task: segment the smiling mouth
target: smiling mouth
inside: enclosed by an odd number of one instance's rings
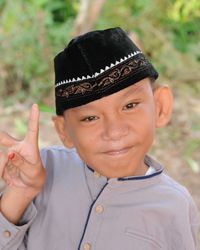
[[[125,147],[127,148],[123,148],[118,150],[114,150],[106,151],[105,154],[111,156],[120,156],[125,154],[129,151],[131,147]]]

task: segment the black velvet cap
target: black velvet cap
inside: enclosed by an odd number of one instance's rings
[[[157,79],[158,73],[137,46],[132,41],[124,31],[120,28],[111,28],[111,29],[92,31],[77,37],[71,40],[67,47],[54,58],[55,76],[55,85],[56,111],[57,115],[62,115],[65,110],[71,108],[86,104],[90,102],[112,94],[125,88],[147,77]]]

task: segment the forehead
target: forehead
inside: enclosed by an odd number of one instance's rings
[[[82,111],[89,110],[94,108],[103,107],[104,105],[105,104],[117,102],[120,100],[122,100],[129,97],[130,96],[134,96],[136,99],[139,95],[143,94],[147,94],[150,91],[152,91],[150,80],[147,78],[144,79],[130,86],[115,93],[97,100],[91,102],[87,104],[83,105],[73,108],[67,110],[63,113],[67,113],[67,111],[73,111],[77,112],[78,111]]]

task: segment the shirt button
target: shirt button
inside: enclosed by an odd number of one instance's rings
[[[6,229],[3,233],[3,235],[5,238],[9,238],[11,236],[11,232],[7,230]]]
[[[100,178],[101,176],[98,172],[94,171],[94,175],[96,178]]]
[[[95,209],[95,210],[97,214],[101,214],[102,213],[104,209],[102,205],[97,205]]]
[[[83,246],[83,250],[90,250],[91,248],[91,244],[87,243],[84,243]]]

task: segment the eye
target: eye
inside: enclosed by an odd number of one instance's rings
[[[140,103],[132,102],[130,103],[129,103],[123,107],[123,110],[135,109],[134,108]]]
[[[87,122],[91,122],[96,120],[99,118],[96,116],[89,116],[84,118],[80,121]]]

